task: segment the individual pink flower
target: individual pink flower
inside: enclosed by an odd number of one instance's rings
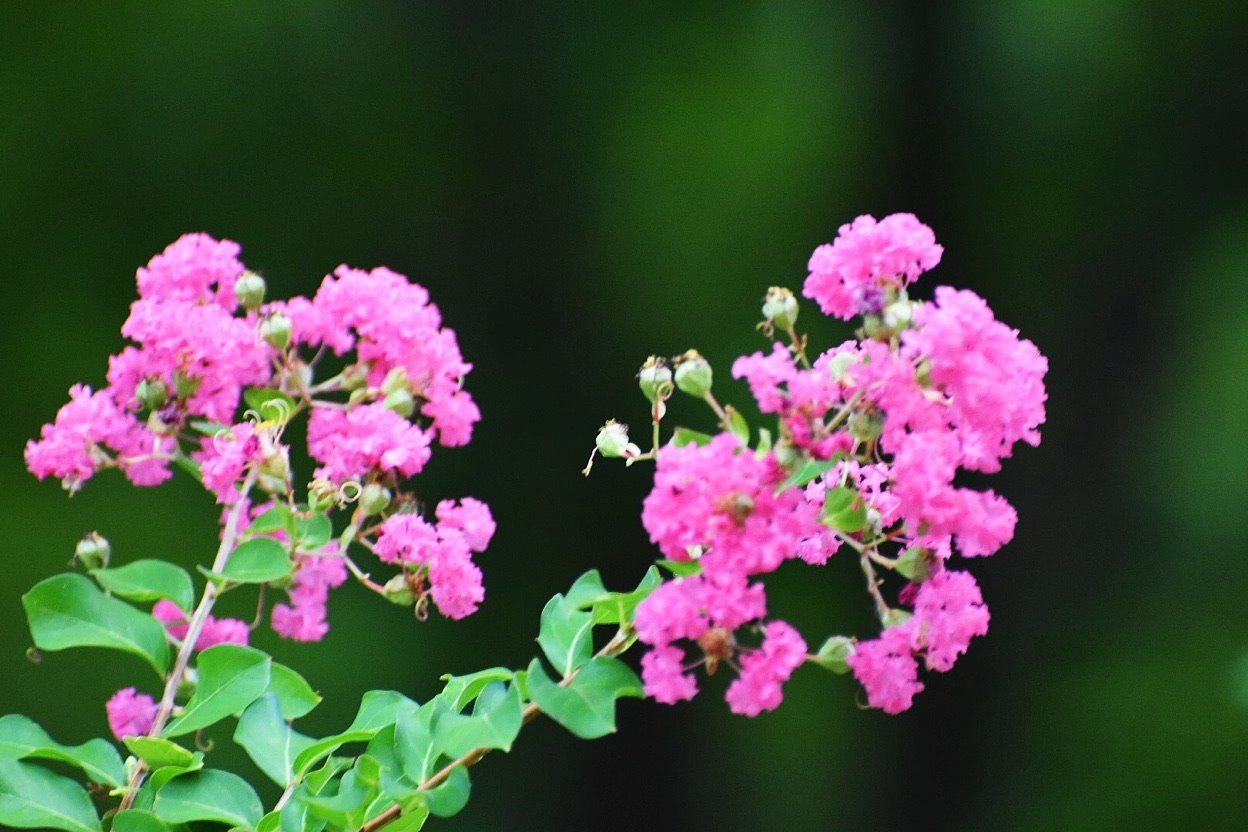
[[[772,621],[766,625],[763,644],[756,650],[742,654],[740,660],[740,676],[730,684],[725,697],[732,712],[752,717],[765,710],[774,710],[783,699],[782,686],[789,678],[794,670],[806,660],[806,645],[797,630],[783,621]]]
[[[468,539],[462,531],[450,522],[440,521],[436,528],[416,514],[394,514],[383,522],[374,551],[384,562],[398,562],[426,568],[430,587],[429,593],[439,610],[448,617],[458,619],[473,613],[484,597],[481,571],[471,560],[471,549]]]
[[[896,714],[910,707],[914,695],[923,690],[923,684],[917,681],[918,664],[914,657],[914,627],[908,622],[903,625],[885,629],[878,639],[860,642],[856,645],[855,650],[846,660],[854,675],[867,691],[869,706],[883,709],[887,713]]]
[[[407,478],[419,472],[430,457],[430,434],[378,402],[354,407],[347,411],[328,408],[314,408],[308,423],[308,452],[323,465],[315,470],[315,476],[339,482],[348,479],[366,477],[371,471],[398,472]]]
[[[290,604],[274,603],[271,615],[272,628],[280,635],[291,640],[307,642],[320,641],[330,629],[327,620],[327,604],[330,588],[338,587],[348,578],[347,568],[342,558],[336,555],[336,543],[317,554],[301,554],[296,556],[292,577],[292,584],[287,591]]]
[[[664,704],[674,704],[678,701],[691,699],[697,694],[697,684],[693,675],[685,672],[682,666],[684,652],[677,647],[671,646],[655,647],[641,658],[643,687],[645,694]]]
[[[486,504],[471,497],[466,497],[459,501],[444,500],[438,503],[435,513],[439,521],[439,525],[457,529],[462,533],[471,550],[481,552],[486,549],[496,529],[496,525]]]
[[[919,585],[915,601],[913,621],[918,621],[918,643],[924,652],[926,666],[931,670],[946,671],[950,669],[958,656],[965,653],[972,637],[985,635],[988,630],[989,614],[973,576],[965,571],[941,571],[928,580]]]
[[[228,643],[248,645],[250,628],[247,623],[236,619],[218,619],[210,615],[206,617],[194,647],[197,652],[219,644]],[[173,602],[163,599],[155,604],[152,611],[153,617],[165,624],[167,633],[173,638],[184,639],[189,632],[189,624],[185,613]]]
[[[880,312],[895,292],[938,264],[943,252],[931,229],[911,214],[901,213],[888,216],[878,222],[869,215],[860,216],[850,224],[842,225],[835,240],[816,249],[809,260],[809,275],[804,285],[803,294],[817,301],[824,313],[846,320],[860,314]]]
[[[136,687],[119,690],[105,705],[110,729],[119,742],[128,736],[144,736],[151,728],[158,708],[152,697],[146,694],[136,694]]]

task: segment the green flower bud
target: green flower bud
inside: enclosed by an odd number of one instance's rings
[[[259,334],[264,341],[279,350],[285,350],[289,343],[292,333],[292,324],[291,319],[277,312],[263,320],[259,326]]]
[[[235,296],[239,305],[246,310],[256,310],[263,304],[267,286],[263,278],[253,271],[247,270],[237,280],[234,287]]]
[[[202,385],[203,379],[195,376],[188,376],[179,371],[174,373],[174,379],[176,396],[181,399],[187,399],[194,395],[198,388]]]
[[[108,567],[111,553],[111,547],[108,540],[93,531],[85,535],[83,539],[78,542],[75,549],[74,560],[90,570]]]
[[[626,425],[620,423],[614,420],[609,420],[599,431],[595,441],[599,452],[605,457],[617,458],[627,456],[634,452],[639,453],[638,447],[630,443]]]
[[[853,639],[843,636],[833,636],[826,640],[814,658],[815,662],[829,671],[839,674],[847,674],[851,669],[845,659],[856,651]]]
[[[795,325],[799,309],[799,304],[791,291],[786,288],[773,286],[769,288],[763,304],[762,310],[765,322],[785,331],[791,330]]]
[[[338,499],[338,488],[330,481],[323,478],[316,478],[308,485],[308,501],[310,510],[318,513],[327,511],[335,505]]]
[[[392,577],[384,586],[386,600],[401,606],[413,606],[416,602],[416,597],[404,574],[400,573]]]
[[[391,369],[384,378],[380,386],[380,390],[384,395],[388,395],[397,391],[406,389],[408,383],[408,379],[405,367],[400,366]]]
[[[187,667],[176,689],[175,696],[176,701],[185,703],[189,701],[197,691],[198,687],[199,674],[197,669],[193,667]]]
[[[674,375],[675,384],[681,391],[697,398],[704,398],[710,392],[712,384],[712,368],[708,361],[695,350],[691,349],[681,356],[675,359],[676,367]]]
[[[650,356],[643,365],[638,375],[640,389],[649,401],[653,404],[657,404],[671,396],[673,388],[671,370],[667,367],[664,359],[656,356]]]
[[[343,388],[352,391],[361,390],[367,387],[367,377],[368,367],[366,363],[361,362],[353,365],[342,372],[341,376]]]
[[[389,506],[391,499],[391,494],[389,490],[377,483],[370,483],[361,490],[359,501],[359,506],[365,516],[371,516],[380,513]]]
[[[393,411],[405,418],[409,418],[415,411],[415,400],[411,393],[404,388],[400,388],[386,395],[382,403],[384,407]]]
[[[848,424],[850,432],[854,439],[860,442],[871,442],[879,439],[882,434],[884,423],[884,415],[879,411],[873,409],[865,412],[859,411],[855,412],[849,417]]]
[[[145,378],[136,386],[135,395],[143,408],[148,410],[155,411],[160,409],[167,403],[169,395],[168,385],[162,380],[158,378]]]

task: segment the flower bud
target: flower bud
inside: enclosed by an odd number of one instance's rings
[[[785,331],[791,330],[795,325],[799,309],[799,304],[791,291],[786,288],[773,286],[769,288],[762,307],[763,316],[766,322]]]
[[[308,485],[308,501],[310,510],[318,513],[327,511],[334,506],[338,498],[338,489],[329,479],[317,478]]]
[[[174,382],[177,399],[187,399],[194,395],[202,384],[203,380],[201,377],[193,376],[188,376],[179,371],[175,371],[174,376]]]
[[[712,388],[712,368],[708,361],[695,350],[691,349],[681,356],[675,359],[676,365],[674,376],[675,384],[681,391],[697,398],[705,398]]]
[[[199,674],[197,668],[188,666],[184,672],[176,689],[175,696],[176,701],[185,703],[189,701],[197,692],[199,681]]]
[[[143,378],[136,387],[135,394],[142,408],[152,411],[156,411],[163,407],[168,401],[169,391],[168,385],[162,380],[158,378]]]
[[[877,410],[872,409],[866,412],[858,411],[849,416],[848,425],[851,436],[859,442],[871,442],[879,439],[882,434],[884,425],[884,414]]]
[[[413,606],[416,601],[415,595],[404,574],[400,573],[392,577],[384,586],[384,597],[392,603],[402,606]]]
[[[111,552],[111,547],[108,540],[93,531],[85,535],[83,539],[78,542],[75,549],[74,561],[82,564],[84,568],[90,570],[107,567],[109,563]]]
[[[380,390],[385,395],[389,395],[397,391],[406,389],[408,381],[406,370],[403,366],[399,366],[393,368],[387,373],[380,386]]]
[[[627,426],[614,420],[609,420],[599,431],[595,441],[599,452],[605,457],[619,458],[629,455],[631,451],[640,451],[629,442]]]
[[[377,483],[370,483],[361,490],[359,501],[359,506],[365,517],[380,513],[390,505],[391,497],[389,490]]]
[[[253,271],[247,270],[237,280],[234,287],[235,296],[239,305],[246,310],[256,310],[263,304],[267,286],[263,278]]]
[[[367,385],[367,376],[368,368],[367,364],[360,362],[349,367],[342,372],[341,377],[343,388],[350,391],[354,391],[364,389]]]
[[[404,388],[400,388],[386,395],[382,403],[384,407],[395,412],[405,418],[409,418],[415,411],[415,400],[411,393]]]
[[[672,374],[664,359],[656,356],[650,356],[643,365],[638,375],[640,389],[648,400],[653,404],[657,404],[671,396],[672,388]]]
[[[855,652],[854,642],[851,638],[843,636],[832,636],[825,641],[814,658],[815,663],[834,673],[843,674],[850,672],[850,667],[845,659]]]
[[[292,322],[287,316],[276,313],[264,319],[259,326],[259,334],[264,341],[278,350],[283,350],[288,346],[292,333]]]

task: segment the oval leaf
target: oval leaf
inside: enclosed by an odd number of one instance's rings
[[[189,612],[194,600],[194,588],[190,575],[183,569],[173,564],[158,560],[148,559],[133,562],[117,568],[91,570],[91,574],[102,587],[113,594],[137,601],[152,601],[166,599],[174,603],[185,612]]]
[[[0,718],[0,756],[17,759],[28,758],[41,758],[61,760],[81,768],[92,781],[120,787],[125,782],[125,775],[120,756],[114,746],[104,739],[96,738],[78,746],[64,746],[54,741],[43,728],[25,716],[11,714]]]
[[[248,754],[260,769],[280,786],[288,786],[293,778],[294,761],[298,754],[312,744],[313,740],[294,731],[284,719],[276,696],[271,693],[266,693],[249,705],[240,718],[233,738]]]
[[[87,577],[74,573],[65,573],[39,582],[22,598],[34,642],[40,649],[52,651],[81,646],[95,646],[117,649],[137,655],[147,660],[162,678],[169,664],[169,650],[164,628],[156,619],[120,600],[106,595]]]
[[[169,740],[143,736],[126,736],[123,741],[127,749],[135,756],[142,760],[153,770],[168,767],[190,768],[196,759],[193,752]]]
[[[270,680],[270,658],[261,650],[234,644],[220,644],[202,651],[198,660],[199,683],[195,693],[178,718],[170,722],[162,733],[163,737],[173,737],[206,727],[232,714],[239,714],[265,690]]]
[[[600,656],[585,664],[567,686],[556,685],[544,672],[539,659],[534,659],[528,670],[528,683],[530,698],[545,712],[575,735],[584,739],[594,739],[615,731],[615,702],[621,696],[644,697],[642,684],[633,671],[615,657]]]
[[[277,696],[283,718],[287,720],[294,719],[309,713],[323,698],[315,693],[305,679],[287,666],[274,662],[271,665],[270,681],[265,693],[271,692]]]
[[[254,828],[264,814],[261,802],[253,789],[241,778],[231,773],[219,770],[207,769],[174,778],[157,793],[153,809],[160,818],[173,823],[184,823],[201,820],[217,821],[248,829]]]
[[[476,748],[495,748],[509,750],[522,725],[522,711],[518,687],[495,681],[487,685],[476,698],[471,717],[450,711],[443,700],[438,699],[431,721],[434,739],[439,749],[450,757],[459,758]]]
[[[457,813],[466,805],[470,791],[470,779],[464,766],[456,766],[451,771],[446,781],[434,788],[421,792],[425,797],[426,806],[431,814],[441,817],[448,817]]]
[[[39,766],[8,758],[0,758],[0,824],[20,828],[49,828],[80,832],[99,832],[99,819],[87,793],[78,783]]]
[[[112,821],[112,832],[168,832],[169,827],[154,814],[148,811],[131,809],[114,814]]]
[[[242,583],[263,583],[283,578],[291,574],[292,564],[285,548],[276,540],[266,537],[259,537],[245,541],[235,548],[221,574],[227,580]]]

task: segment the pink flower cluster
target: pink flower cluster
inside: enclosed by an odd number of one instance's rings
[[[638,638],[655,647],[642,663],[646,692],[667,703],[691,697],[697,690],[678,640],[698,642],[709,668],[739,652],[741,675],[728,694],[734,712],[757,713],[779,702],[779,684],[806,657],[780,621],[768,623],[762,648],[752,652],[736,647],[732,632],[767,615],[763,587],[747,577],[769,572],[791,557],[818,566],[847,543],[857,548],[874,587],[868,553],[882,566],[897,562],[877,550],[883,545],[923,553],[928,569],[902,598],[915,608],[907,623],[886,628],[880,638],[859,643],[849,662],[874,706],[901,711],[922,686],[916,679],[919,657],[930,670],[948,670],[973,636],[986,633],[989,615],[971,574],[944,568],[955,552],[967,557],[991,554],[1012,538],[1017,514],[1002,496],[955,485],[958,470],[995,472],[1018,440],[1037,445],[1044,411],[1046,361],[1034,345],[997,320],[975,293],[938,286],[934,302],[909,301],[904,288],[939,262],[943,251],[931,230],[909,214],[894,214],[878,222],[867,215],[841,227],[837,240],[814,251],[804,291],[830,316],[871,318],[856,340],[847,341],[806,363],[799,350],[777,342],[771,352],[737,358],[732,375],[746,380],[761,412],[777,414],[781,431],[774,448],[753,453],[727,432],[705,445],[666,446],[658,450],[654,488],[643,504],[642,522],[665,556],[677,562],[697,558],[701,572],[660,586],[636,608]],[[800,487],[779,488],[803,464],[823,462],[828,470]],[[789,657],[792,667],[778,660],[768,685],[755,684],[748,673],[770,655]],[[834,491],[841,501],[835,510],[824,505]],[[768,647],[783,632],[788,648]],[[859,511],[852,523],[834,511]]]
[[[291,604],[278,603],[273,606],[271,620],[274,631],[286,638],[297,641],[320,641],[329,630],[327,619],[327,605],[329,589],[340,586],[347,579],[347,569],[343,560],[331,551],[315,554],[297,555],[291,586],[287,591]],[[327,549],[336,548],[335,544]]]
[[[194,646],[197,652],[219,644],[227,643],[247,645],[249,640],[249,627],[246,622],[236,619],[218,619],[208,614]],[[165,624],[167,633],[174,639],[184,639],[188,632],[189,627],[186,614],[173,602],[166,600],[160,600],[154,606],[152,612],[153,617]]]
[[[394,514],[383,522],[373,552],[384,562],[402,564],[410,586],[420,594],[427,592],[443,614],[456,620],[473,613],[484,597],[481,571],[471,560],[471,553],[484,551],[497,528],[487,505],[472,498],[464,498],[461,502],[441,501],[436,508],[438,521],[435,527],[417,514]],[[427,580],[429,589],[423,589]]]

